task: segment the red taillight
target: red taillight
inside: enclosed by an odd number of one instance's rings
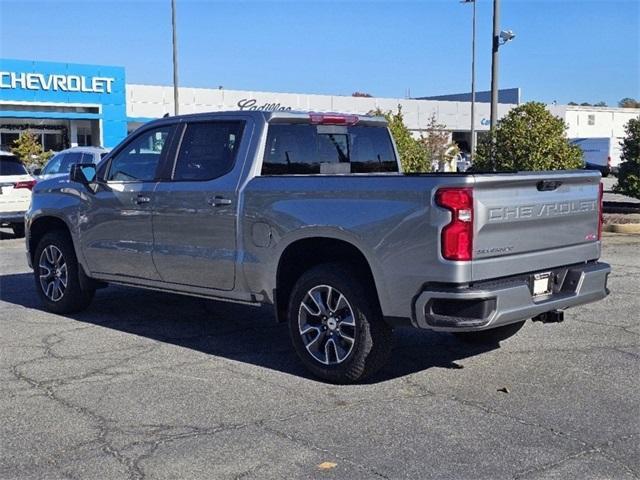
[[[598,229],[598,240],[601,240],[602,235],[603,219],[603,183],[599,183],[599,208]]]
[[[312,113],[309,115],[311,124],[321,124],[344,125],[355,125],[359,120],[357,115],[344,115],[330,114]]]
[[[32,190],[36,183],[36,180],[29,180],[25,181],[19,181],[14,184],[14,189],[18,189],[25,188],[31,190]]]
[[[451,211],[451,221],[443,228],[441,238],[441,251],[444,258],[450,260],[467,261],[472,259],[473,247],[473,192],[471,188],[441,188],[436,193],[436,204]]]

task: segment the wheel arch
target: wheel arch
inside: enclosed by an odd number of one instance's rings
[[[348,240],[327,236],[314,236],[294,240],[285,247],[280,255],[276,271],[276,287],[273,295],[276,318],[278,322],[286,321],[286,316],[289,297],[296,281],[306,271],[315,266],[326,263],[337,262],[348,264],[357,270],[373,290],[380,306],[380,287],[376,282],[375,268],[362,250]]]
[[[59,217],[52,215],[45,215],[36,218],[31,221],[29,225],[27,239],[30,258],[32,263],[34,263],[34,259],[35,251],[40,241],[44,235],[51,231],[58,230],[65,232],[71,240],[77,255],[77,249],[69,226],[66,221]]]

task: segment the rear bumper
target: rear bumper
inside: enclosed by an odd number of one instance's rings
[[[457,288],[434,288],[423,291],[417,298],[414,305],[414,322],[416,327],[441,331],[466,331],[485,330],[527,319],[552,310],[561,310],[599,300],[608,295],[607,278],[611,270],[609,264],[598,262],[552,269],[554,281],[553,290],[549,295],[534,298],[531,289],[531,274],[523,275],[479,283],[469,287]]]
[[[0,224],[24,223],[25,211],[12,211],[10,212],[0,212]]]

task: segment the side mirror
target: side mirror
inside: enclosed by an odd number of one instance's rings
[[[88,187],[95,181],[96,177],[96,165],[91,163],[81,163],[72,165],[70,172],[70,180],[74,182],[80,183]]]

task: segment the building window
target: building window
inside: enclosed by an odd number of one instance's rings
[[[44,152],[51,150],[56,151],[60,151],[64,149],[63,138],[61,133],[45,133],[41,136],[43,137],[42,143]]]
[[[19,138],[19,133],[7,132],[2,132],[0,135],[0,150],[7,151],[11,151],[11,149],[14,145],[13,142]]]
[[[92,140],[91,129],[87,128],[79,128],[77,134],[77,140],[78,146],[92,146]]]
[[[593,114],[589,114],[587,118],[587,121],[588,125],[592,126],[595,125],[595,115]]]
[[[34,134],[37,140],[45,151],[52,150],[55,152],[68,148],[67,130],[65,126],[43,126],[26,124],[24,125],[3,125],[0,131],[0,150],[9,151],[13,146],[13,142],[18,139],[21,133],[27,130]]]

